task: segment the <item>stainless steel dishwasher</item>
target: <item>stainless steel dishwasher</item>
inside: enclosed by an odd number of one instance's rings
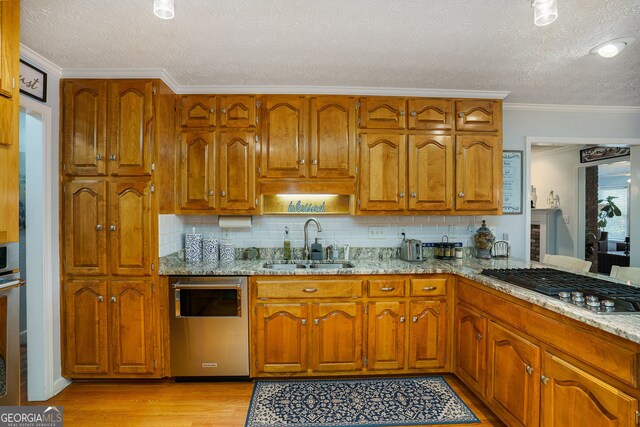
[[[246,277],[212,277],[193,276],[189,277],[172,277],[169,283],[171,312],[170,317],[171,365],[171,374],[175,377],[233,376],[244,377],[249,376],[248,297]]]

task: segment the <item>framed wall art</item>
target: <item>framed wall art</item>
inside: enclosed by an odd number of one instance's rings
[[[510,150],[503,150],[503,214],[523,214],[523,151],[519,150],[512,151]]]
[[[42,102],[46,102],[47,86],[47,74],[34,66],[20,59],[20,93]]]
[[[630,156],[630,147],[598,147],[592,147],[580,150],[580,163],[585,163],[614,158],[621,157]]]

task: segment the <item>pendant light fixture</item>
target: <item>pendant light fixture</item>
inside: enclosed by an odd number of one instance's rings
[[[532,0],[532,6],[534,10],[534,22],[536,26],[545,26],[550,24],[554,22],[558,17],[558,13],[557,0]]]
[[[153,10],[155,15],[159,18],[164,19],[171,19],[175,17],[174,8],[174,0],[154,0],[154,6]]]

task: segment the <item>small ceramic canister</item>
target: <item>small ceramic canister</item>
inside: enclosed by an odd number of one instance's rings
[[[217,262],[219,259],[219,244],[218,239],[212,237],[214,236],[210,236],[207,238],[203,239],[203,262]]]
[[[235,259],[235,244],[231,243],[224,243],[220,245],[220,260],[221,262],[225,262],[234,261]]]
[[[194,229],[192,233],[185,233],[185,262],[198,262],[202,260],[202,241],[203,237],[202,234],[197,234]]]

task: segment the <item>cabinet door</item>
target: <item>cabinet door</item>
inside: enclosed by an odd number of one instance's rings
[[[180,205],[181,209],[216,209],[216,197],[215,192],[216,185],[214,163],[215,165],[215,155],[214,136],[213,132],[196,132],[191,131],[182,133],[181,141],[180,168],[180,186],[181,190]]]
[[[207,95],[184,95],[179,97],[178,102],[178,107],[180,115],[180,125],[184,128],[203,127],[203,128],[216,126],[216,97]]]
[[[306,114],[306,101],[304,97],[294,96],[269,96],[262,99],[263,118],[261,138],[261,178],[288,178],[305,177],[307,173],[306,154],[305,149],[306,145],[305,136],[307,123]]]
[[[151,174],[152,125],[153,113],[153,83],[149,81],[135,81],[126,80],[109,82],[108,104],[109,108],[109,163],[110,173],[114,175],[122,175],[135,176]]]
[[[354,97],[325,96],[312,98],[310,107],[311,115],[311,140],[309,157],[311,162],[310,169],[310,177],[315,178],[329,179],[334,178],[350,178],[355,177],[356,156],[355,131],[355,101]]]
[[[107,154],[106,149],[107,127],[107,82],[96,80],[78,81],[68,81],[64,83],[63,92],[63,131],[62,135],[64,151],[64,173],[71,175],[104,175],[106,171]]]
[[[392,97],[368,97],[366,98],[360,98],[360,128],[367,129],[405,129],[405,99]]]
[[[457,137],[456,146],[456,209],[464,211],[498,211],[501,206],[502,166],[502,145],[499,137],[487,135],[466,135]]]
[[[360,155],[361,172],[360,181],[360,210],[382,210],[399,211],[405,209],[406,201],[405,195],[406,187],[406,151],[405,136],[393,134],[361,134]]]
[[[20,8],[20,1],[2,1],[0,4],[0,95],[9,98],[14,98],[14,89],[19,86],[19,73],[15,73],[19,68],[18,59],[20,47],[19,44],[20,20],[19,14]]]
[[[255,322],[255,344],[256,372],[277,373],[306,372],[308,364],[307,359],[307,352],[308,336],[307,323],[308,313],[307,304],[257,304]]]
[[[539,347],[490,321],[488,328],[488,336],[487,399],[495,406],[494,410],[508,425],[517,426],[530,426],[539,425],[540,379],[540,351]]]
[[[456,365],[455,374],[468,386],[482,396],[485,396],[486,374],[486,342],[487,320],[486,318],[473,310],[459,303],[457,306],[455,319],[456,359]]]
[[[146,280],[136,281],[121,281],[113,280],[110,287],[109,303],[111,310],[112,362],[114,374],[148,374],[154,372],[155,349],[155,333],[153,310],[153,292],[151,282]]]
[[[236,96],[225,96],[219,97],[219,104],[220,118],[219,122],[220,126],[228,128],[243,128],[254,127],[257,125],[256,106],[256,100],[254,96],[240,95]]]
[[[255,173],[255,132],[248,132],[236,131],[234,132],[221,132],[220,137],[219,175],[220,183],[220,211],[243,211],[252,210],[257,207]]]
[[[66,274],[87,275],[107,275],[107,239],[108,227],[106,215],[106,183],[98,181],[70,181],[65,184],[64,193],[63,227],[64,245],[64,264]]]
[[[501,126],[501,105],[500,101],[488,101],[471,99],[473,100],[466,100],[456,101],[456,129],[462,131],[485,131],[494,132],[499,130]]]
[[[445,367],[447,352],[447,333],[448,329],[447,318],[446,300],[412,300],[410,304],[409,351],[409,368],[426,368]]]
[[[312,315],[313,321],[311,354],[313,371],[356,371],[362,369],[363,347],[363,310],[362,303],[317,303],[312,305]]]
[[[150,275],[152,237],[151,232],[150,187],[149,182],[115,182],[109,184],[110,227],[111,259],[111,273],[117,275]]]
[[[65,363],[67,374],[108,374],[108,307],[107,284],[105,280],[72,280],[65,283],[64,288],[64,308],[63,317],[64,321],[65,353],[66,358]]]
[[[637,421],[638,401],[620,390],[592,376],[564,360],[545,352],[542,361],[543,384],[542,389],[542,427],[587,426],[635,426]]]
[[[414,130],[437,130],[448,131],[452,129],[453,121],[453,102],[449,100],[435,99],[418,99],[408,99],[408,128]]]
[[[405,313],[405,302],[369,302],[368,307],[368,350],[367,354],[368,362],[367,366],[369,370],[386,370],[401,369],[404,367]]]
[[[454,150],[451,136],[437,135],[410,135],[408,145],[409,174],[408,174],[409,210],[448,211],[453,210],[453,183],[455,174],[454,165]]]

